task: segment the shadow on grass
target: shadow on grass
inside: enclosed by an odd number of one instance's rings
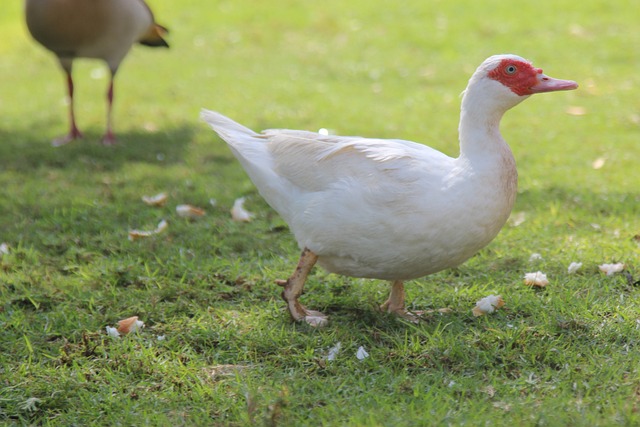
[[[31,129],[11,131],[0,129],[0,169],[24,172],[38,168],[63,169],[77,167],[89,167],[97,171],[106,171],[117,170],[127,163],[138,162],[170,164],[181,162],[194,133],[193,127],[186,125],[167,130],[152,133],[142,130],[131,131],[117,134],[118,144],[111,147],[103,146],[100,142],[101,135],[93,132],[86,133],[83,139],[71,143],[62,147],[53,147],[50,142],[53,136],[39,130],[48,126],[36,124]]]

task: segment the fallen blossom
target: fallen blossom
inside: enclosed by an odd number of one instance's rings
[[[606,264],[599,265],[599,267],[600,271],[604,272],[608,276],[610,276],[616,273],[623,271],[625,267],[625,264],[621,263],[609,264],[604,263]]]
[[[179,217],[194,219],[201,217],[205,215],[205,211],[203,209],[187,204],[182,204],[177,206],[176,207],[176,211]]]
[[[161,220],[155,230],[156,233],[160,233],[164,231],[168,228],[168,222],[165,220]]]
[[[525,222],[526,216],[525,212],[515,212],[510,215],[510,216],[508,220],[509,224],[514,227],[516,227],[520,225]]]
[[[232,220],[238,222],[247,222],[251,221],[251,220],[254,215],[246,210],[245,210],[243,205],[245,201],[244,197],[235,200],[231,212]]]
[[[124,334],[135,332],[144,327],[144,322],[138,320],[138,316],[133,316],[126,319],[121,320],[117,322],[118,325],[117,332]]]
[[[4,255],[8,255],[10,253],[10,249],[8,244],[7,243],[3,243],[1,244],[0,245],[0,257]]]
[[[476,302],[476,306],[472,310],[473,315],[476,317],[491,313],[505,305],[504,301],[500,295],[490,295],[484,298],[483,298]]]
[[[592,168],[596,170],[600,169],[605,165],[606,159],[603,157],[599,157],[592,162]]]
[[[337,342],[334,346],[329,349],[326,359],[329,361],[335,360],[336,357],[341,347],[341,342]]]
[[[209,203],[212,207],[216,207],[217,205],[217,200],[215,198],[211,198],[209,199]]]
[[[160,207],[165,205],[169,196],[165,193],[163,192],[152,196],[142,196],[142,201],[146,204],[152,206],[156,206]]]
[[[529,262],[535,262],[533,261],[543,260],[543,258],[541,254],[537,253],[532,253],[529,259]]]
[[[543,287],[548,286],[549,282],[546,275],[540,271],[533,273],[526,273],[524,277],[524,281],[525,285],[536,287]]]
[[[582,263],[576,262],[571,262],[569,266],[568,267],[568,274],[572,274],[582,267]]]
[[[571,106],[566,109],[566,113],[570,115],[577,116],[582,116],[587,114],[587,110],[583,107],[579,106]]]
[[[363,360],[368,357],[369,357],[369,353],[365,350],[363,346],[360,346],[357,351],[356,354],[357,359],[359,360]]]
[[[106,326],[106,334],[113,338],[119,338],[120,336],[120,334],[117,329],[109,326]]]
[[[158,234],[164,231],[168,228],[168,222],[165,220],[161,220],[155,230],[150,231],[146,231],[134,229],[135,230],[130,230],[128,234],[128,240],[133,241],[143,238],[149,237],[153,235]]]

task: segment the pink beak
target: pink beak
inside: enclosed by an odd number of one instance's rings
[[[537,75],[538,80],[536,84],[530,88],[531,93],[542,93],[547,92],[569,90],[573,90],[578,88],[578,84],[574,81],[568,80],[564,80],[552,78],[541,73]]]

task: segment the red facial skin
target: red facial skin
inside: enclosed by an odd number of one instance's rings
[[[542,69],[533,67],[530,63],[512,59],[503,59],[499,65],[493,70],[488,73],[489,77],[501,83],[512,90],[511,91],[520,96],[530,95],[536,93],[532,89],[535,85],[539,83],[538,75],[544,74]]]

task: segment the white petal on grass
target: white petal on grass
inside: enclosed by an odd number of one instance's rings
[[[160,221],[157,227],[154,231],[156,234],[160,233],[164,231],[168,228],[168,222],[164,219]]]
[[[106,334],[113,338],[119,338],[120,336],[120,334],[117,329],[109,326],[106,326]]]
[[[626,265],[622,263],[606,264],[607,263],[600,265],[599,266],[600,271],[604,272],[608,276],[610,276],[616,273],[623,271]]]
[[[525,212],[513,212],[510,216],[508,220],[509,224],[514,227],[516,227],[522,224],[526,220],[526,216]]]
[[[566,109],[566,113],[570,115],[577,116],[583,116],[587,114],[587,109],[581,106],[571,106]]]
[[[176,207],[176,211],[179,216],[184,218],[195,219],[201,217],[205,215],[205,211],[203,209],[187,204],[181,204]]]
[[[543,260],[543,258],[541,254],[537,253],[532,253],[529,259],[529,262],[535,262],[533,261]]]
[[[10,249],[8,244],[7,243],[3,243],[1,244],[0,245],[0,257],[4,255],[8,255],[10,253]]]
[[[244,209],[245,198],[242,197],[235,200],[231,212],[232,220],[238,222],[250,222],[254,215],[248,211]]]
[[[592,168],[596,170],[600,169],[605,165],[606,161],[607,160],[603,157],[599,157],[592,162]]]
[[[167,201],[168,197],[167,193],[162,192],[157,194],[153,196],[142,196],[142,201],[146,204],[150,206],[156,206],[160,207],[165,205]]]
[[[358,360],[362,360],[368,357],[369,357],[369,353],[365,350],[363,346],[360,346],[357,351],[356,354],[356,356]]]
[[[476,302],[476,306],[472,310],[473,315],[477,317],[485,314],[489,314],[500,308],[505,305],[504,301],[500,295],[490,295],[483,298]]]
[[[341,347],[341,342],[337,342],[334,346],[329,349],[326,359],[329,361],[334,361]]]
[[[539,271],[532,273],[526,273],[524,277],[524,281],[525,285],[536,287],[546,287],[549,283],[546,274]]]
[[[577,272],[582,266],[584,264],[577,262],[571,262],[569,266],[568,267],[568,274],[573,274]]]

